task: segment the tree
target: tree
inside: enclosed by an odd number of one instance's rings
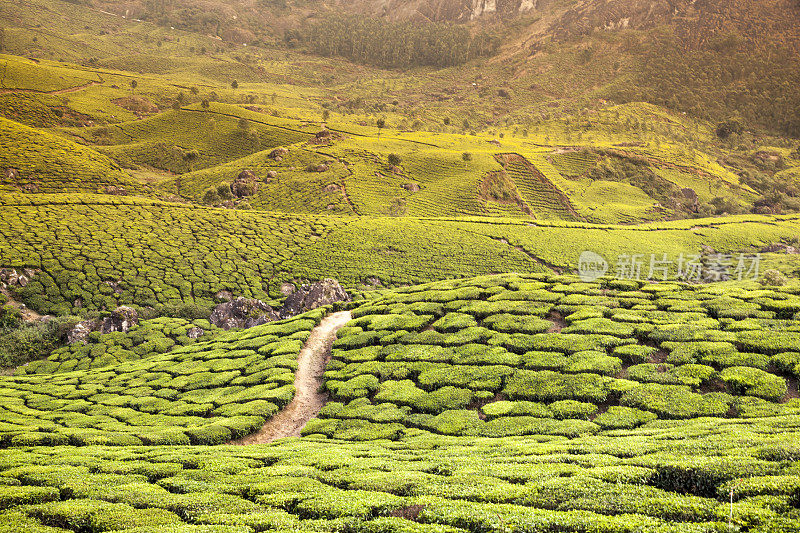
[[[397,166],[400,165],[401,161],[401,157],[397,154],[396,153],[392,153],[388,155],[388,163],[393,166]]]
[[[322,117],[323,121],[327,121],[329,119],[330,115],[330,111],[326,109],[325,109],[322,114]]]
[[[203,203],[210,205],[213,205],[219,203],[220,197],[217,191],[214,187],[209,187],[204,190],[203,199]]]
[[[184,105],[186,98],[185,94],[181,91],[178,96],[172,105],[173,109],[178,110]]]
[[[378,133],[379,137],[380,135],[381,130],[385,127],[385,120],[384,118],[380,118],[376,120],[376,125],[379,131]]]
[[[132,93],[133,93],[138,86],[138,82],[136,79],[132,79],[131,81],[130,79],[130,85]]]
[[[199,156],[199,150],[194,149],[184,152],[183,159],[189,164],[191,173],[193,170],[194,163]]]
[[[462,154],[462,159],[464,162],[466,168],[466,164],[472,160],[472,154],[469,152],[465,152],[463,153]]]
[[[201,107],[204,109],[209,109],[210,105],[210,103],[208,99],[203,99],[201,102]]]
[[[233,90],[235,91],[239,86],[239,84],[237,80],[233,80],[230,85]]]

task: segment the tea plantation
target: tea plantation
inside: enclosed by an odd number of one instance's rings
[[[0,362],[0,399],[0,533],[800,533],[800,119],[797,115],[797,7],[788,0],[469,2],[454,0],[383,2],[380,22],[371,21],[377,2],[177,0],[1,0],[0,5]],[[335,278],[351,298],[247,329],[222,330],[216,306],[235,297],[254,298],[291,315],[296,288],[327,278]],[[139,315],[133,327],[116,327],[114,310],[124,304]]]
[[[648,285],[627,281],[584,283],[568,277],[504,275],[430,284],[393,292],[356,309],[351,322],[339,334],[324,380],[333,400],[303,432],[356,439],[396,438],[412,427],[447,435],[503,437],[524,434],[547,434],[574,437],[611,429],[632,429],[656,420],[678,420],[701,417],[746,418],[800,414],[797,380],[800,375],[800,302],[796,289],[784,292],[756,288],[695,288],[664,284]]]
[[[107,192],[108,187],[114,187],[130,193],[141,192],[145,189],[143,185],[132,178],[113,161],[107,157],[88,147],[63,139],[52,134],[28,127],[0,117],[0,167],[4,173],[0,178],[0,189],[7,191],[24,191],[37,193],[74,192]],[[13,169],[17,175],[5,175],[6,169]]]
[[[323,316],[323,311],[316,311],[285,321],[251,329],[245,333],[229,334],[171,349],[175,343],[171,338],[154,333],[153,323],[131,330],[128,334],[110,333],[90,344],[58,350],[48,359],[21,367],[16,376],[2,379],[0,438],[6,446],[55,445],[69,444],[78,445],[185,444],[220,444],[251,433],[262,426],[266,420],[291,400],[294,394],[294,370],[297,366],[297,355],[310,332]],[[182,327],[173,320],[168,332]]]
[[[131,197],[80,194],[68,195],[13,194],[0,196],[0,267],[31,268],[38,272],[31,283],[15,290],[22,301],[40,313],[69,314],[80,309],[112,309],[121,304],[152,307],[190,303],[207,309],[215,304],[218,291],[227,290],[236,295],[264,299],[279,298],[282,282],[334,277],[351,290],[410,284],[499,272],[575,271],[579,253],[587,249],[601,250],[611,264],[619,254],[668,254],[670,259],[700,251],[705,244],[724,254],[751,253],[766,245],[797,237],[799,215],[765,216],[755,215],[631,226],[601,226],[593,224],[484,218],[430,219],[406,217],[336,217],[207,208]]]
[[[93,335],[85,346],[58,350],[47,361],[32,363],[1,379],[0,532],[162,532],[251,533],[259,531],[458,532],[795,532],[800,522],[800,400],[796,391],[800,365],[800,293],[796,287],[765,289],[756,284],[673,285],[605,279],[586,284],[571,276],[506,274],[438,282],[382,292],[350,307],[353,318],[339,333],[323,380],[332,397],[298,439],[283,439],[268,445],[215,446],[254,431],[292,398],[297,352],[328,310],[321,309],[281,322],[221,335],[202,320],[151,319],[124,334]],[[206,332],[196,342],[185,335],[191,327]]]

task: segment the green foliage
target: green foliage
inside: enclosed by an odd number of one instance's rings
[[[211,339],[222,331],[203,318],[192,321],[181,318],[162,317],[142,321],[126,333],[118,332],[101,335],[97,333],[90,334],[85,344],[78,343],[52,350],[52,345],[48,351],[47,346],[43,346],[41,355],[49,355],[46,361],[34,362],[17,371],[21,374],[47,374],[99,368],[168,352],[176,348]],[[74,323],[75,319],[66,321],[67,325]],[[190,332],[197,337],[193,338],[189,337]]]
[[[17,323],[15,327],[0,329],[0,367],[15,367],[48,355],[56,348],[62,344],[64,336],[77,322],[77,317],[67,317],[54,318],[43,322],[31,324],[23,324]]]
[[[623,406],[632,407],[657,413],[660,417],[669,418],[686,418],[704,416],[724,416],[730,408],[734,397],[720,393],[711,393],[703,395],[692,392],[688,387],[674,385],[644,384],[624,392],[620,400]]]
[[[759,397],[771,400],[777,400],[784,396],[787,392],[787,388],[786,381],[782,378],[759,369],[746,367],[731,367],[725,369],[720,373],[720,377],[730,388],[735,393]]]
[[[325,56],[342,56],[352,60],[387,68],[407,68],[413,66],[434,66],[441,67],[458,65],[481,55],[493,53],[498,43],[485,33],[473,38],[466,29],[456,25],[436,23],[419,24],[390,22],[380,19],[332,14],[312,26],[306,39],[309,46],[315,53]]]
[[[304,334],[321,320],[322,312],[313,311],[295,318],[255,327],[243,332],[215,335],[215,330],[205,319],[192,322],[176,318],[161,318],[144,321],[127,333],[94,334],[86,345],[74,345],[57,350],[49,359],[24,366],[15,376],[3,378],[0,388],[3,406],[0,410],[0,442],[14,446],[58,444],[116,446],[146,444],[154,445],[221,444],[254,432],[271,416],[290,402],[294,395],[293,376],[302,342],[275,342],[280,338]],[[187,332],[199,325],[209,332],[196,342],[188,342]]]
[[[605,429],[633,429],[657,418],[655,414],[650,412],[628,407],[620,406],[610,406],[606,412],[602,413],[595,418],[594,422]]]

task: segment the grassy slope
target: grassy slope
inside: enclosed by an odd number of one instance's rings
[[[32,101],[30,95],[6,94],[5,116],[34,115],[36,125],[56,125],[53,110],[67,111],[63,124],[92,121],[124,124],[116,128],[83,128],[69,132],[129,165],[157,171],[149,178],[164,182],[164,172],[185,172],[208,167],[207,172],[191,174],[164,186],[196,201],[208,185],[231,180],[240,169],[252,166],[262,172],[268,165],[263,156],[237,161],[279,141],[288,144],[301,139],[258,133],[280,115],[284,126],[313,133],[322,119],[322,103],[332,109],[329,126],[352,134],[328,147],[312,147],[322,158],[332,155],[347,163],[349,178],[339,168],[332,177],[301,173],[289,161],[275,169],[282,177],[250,200],[254,207],[297,212],[430,216],[465,215],[526,216],[517,206],[500,204],[479,197],[477,184],[498,167],[494,155],[520,152],[560,191],[568,196],[577,217],[596,223],[626,223],[688,215],[673,204],[681,188],[693,188],[702,204],[720,196],[746,209],[758,196],[742,185],[730,167],[720,166],[732,147],[717,143],[710,125],[652,105],[634,104],[611,106],[598,100],[598,89],[625,77],[631,65],[624,61],[623,73],[604,67],[604,51],[619,54],[624,35],[595,36],[594,60],[581,67],[575,42],[547,45],[543,52],[522,60],[511,44],[497,60],[439,71],[423,69],[398,73],[256,47],[245,50],[200,36],[121,19],[78,7],[48,21],[47,27],[70,37],[53,50],[64,50],[64,59],[80,53],[79,43],[92,43],[96,67],[57,64],[46,60],[36,64],[36,83],[51,91],[71,80],[92,78],[101,84],[62,96],[60,102],[45,94]],[[623,143],[625,156],[647,158],[664,194],[642,191],[626,177],[610,182],[587,177],[591,166],[576,176],[552,163],[550,151],[563,149],[618,150]],[[136,124],[135,115],[112,102],[135,95],[167,109],[181,91],[193,105],[215,92],[218,99],[264,110],[261,118],[251,117],[252,133],[240,136],[231,118],[214,115],[213,129],[209,117],[175,118],[171,111]],[[42,17],[18,4],[9,4],[0,14],[13,26],[36,28]],[[41,56],[41,49],[12,35],[8,49]],[[564,216],[533,207],[545,198],[524,198],[538,219]],[[147,127],[168,122],[169,139],[154,140]],[[390,152],[404,159],[397,174],[385,164]],[[7,55],[12,73],[32,64]],[[332,185],[344,186],[350,198],[334,191],[319,193]],[[55,13],[57,2],[38,0],[41,8]],[[377,117],[386,117],[387,127],[381,134],[374,126]],[[182,157],[195,148],[201,156],[191,164]],[[473,162],[466,166],[459,158],[465,150],[473,154]],[[243,117],[247,112],[229,106],[224,113]],[[534,177],[518,175],[518,191]],[[501,79],[508,80],[505,97],[498,94]],[[125,46],[142,51],[139,55],[121,54]],[[402,186],[413,183],[422,189],[410,194]],[[485,144],[503,134],[500,148]],[[89,39],[85,26],[102,31]],[[397,132],[422,128],[439,133]],[[135,78],[139,87],[133,92],[128,83]],[[239,90],[230,88],[232,79],[239,79]],[[459,135],[473,130],[480,133],[476,137]],[[586,68],[598,75],[586,77]],[[480,115],[492,109],[491,118]],[[570,72],[584,72],[573,79]]]

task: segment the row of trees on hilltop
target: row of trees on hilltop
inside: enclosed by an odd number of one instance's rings
[[[380,19],[349,15],[335,14],[326,17],[311,26],[306,36],[307,43],[313,52],[327,57],[340,56],[355,62],[387,68],[407,68],[417,66],[447,67],[462,64],[474,58],[493,54],[499,48],[500,38],[485,32],[473,36],[468,28],[457,25],[437,23],[422,24],[407,22],[396,23]]]

